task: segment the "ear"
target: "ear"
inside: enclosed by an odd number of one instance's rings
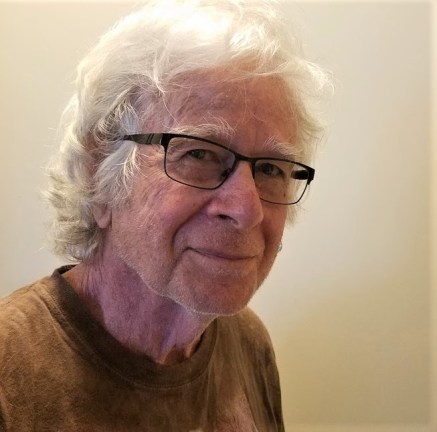
[[[95,220],[97,224],[101,229],[105,229],[106,228],[111,224],[112,214],[110,207],[106,205],[98,205],[100,206],[95,206],[93,210],[93,215]]]

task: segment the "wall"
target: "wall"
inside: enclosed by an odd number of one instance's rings
[[[294,11],[312,56],[332,70],[336,80],[336,92],[328,119],[331,126],[316,163],[316,179],[304,208],[300,223],[287,233],[287,242],[268,288],[261,292],[255,303],[274,332],[283,379],[288,421],[294,431],[343,430],[430,430],[432,378],[430,302],[431,298],[430,219],[431,176],[430,163],[430,3],[346,3],[314,3],[286,8]]]
[[[276,348],[283,389],[285,418],[289,431],[437,432],[436,365],[436,221],[437,212],[436,185],[437,151],[431,147],[431,132],[436,132],[430,109],[431,81],[431,2],[310,2],[283,4],[283,9],[305,42],[305,46],[312,59],[325,65],[335,76],[336,93],[331,103],[321,105],[330,126],[315,163],[316,179],[302,207],[299,222],[286,233],[276,268],[252,303],[269,328]],[[133,4],[120,2],[54,3],[29,2],[25,3],[0,3],[0,95],[0,128],[3,140],[0,164],[0,189],[2,208],[0,215],[0,288],[2,295],[51,271],[59,262],[43,246],[48,216],[38,194],[44,186],[43,167],[52,150],[58,118],[71,93],[75,65],[106,27],[131,9]]]

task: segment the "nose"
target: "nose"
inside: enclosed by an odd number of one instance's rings
[[[209,204],[208,213],[212,216],[219,217],[230,220],[238,229],[249,229],[261,223],[264,217],[264,210],[254,181],[250,164],[241,160],[237,167],[222,185],[217,189],[213,191],[214,195]]]

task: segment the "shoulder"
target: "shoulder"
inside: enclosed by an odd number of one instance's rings
[[[32,327],[32,331],[37,331],[37,323],[42,319],[46,319],[50,312],[56,309],[56,305],[61,297],[65,296],[64,292],[69,290],[66,289],[67,285],[61,276],[61,272],[70,267],[66,266],[55,270],[52,275],[43,278],[33,283],[23,287],[13,292],[9,295],[0,300],[0,338],[2,334],[1,331],[4,328],[14,328],[29,325]]]
[[[49,306],[48,307],[50,297],[49,292],[50,286],[54,283],[52,279],[48,277],[40,280],[32,284],[17,290],[8,296],[0,300],[0,362],[1,366],[0,371],[1,376],[10,372],[18,367],[27,366],[30,368],[33,358],[34,351],[39,349],[44,335],[46,335],[48,326],[48,317],[50,317]]]
[[[262,339],[264,341],[270,343],[270,337],[267,329],[264,324],[260,318],[253,310],[248,307],[246,307],[237,314],[233,316],[227,317],[231,325],[235,325],[239,327],[243,332],[249,336],[255,336]]]
[[[280,381],[274,351],[269,333],[260,318],[250,308],[246,307],[239,313],[233,316],[219,318],[219,332],[218,337],[220,349],[224,352],[224,357],[227,361],[227,377],[234,371],[243,382],[246,390],[246,395],[251,406],[258,407],[254,412],[263,412],[268,419],[268,425],[261,430],[282,430],[283,421],[282,416]],[[261,406],[263,411],[258,411]],[[274,424],[278,428],[272,428]],[[261,419],[260,424],[265,420]]]
[[[51,278],[47,277],[17,290],[6,297],[0,300],[0,338],[6,336],[6,333],[29,325],[35,329],[36,325],[35,318],[37,321],[41,310],[45,308],[44,294],[52,283]]]
[[[0,300],[0,430],[2,430],[2,422],[8,421],[11,407],[18,406],[14,414],[17,418],[24,417],[24,410],[32,411],[31,397],[34,385],[33,377],[37,367],[35,355],[39,350],[43,349],[41,337],[47,327],[46,323],[47,309],[43,294],[50,282],[48,277],[18,290]]]
[[[270,336],[264,324],[254,311],[248,307],[245,307],[242,311],[235,315],[226,317],[219,318],[219,330],[222,334],[222,337],[230,341],[240,344],[242,349],[250,349],[251,352],[255,352],[262,353],[271,357],[274,357],[273,348]]]

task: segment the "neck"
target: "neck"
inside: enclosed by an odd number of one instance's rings
[[[124,263],[100,260],[89,263],[81,263],[63,275],[77,293],[96,320],[114,337],[122,344],[131,350],[145,354],[155,362],[161,364],[172,364],[177,363],[191,356],[195,351],[203,333],[216,316],[198,314],[187,309],[168,298],[160,296],[151,291]]]

